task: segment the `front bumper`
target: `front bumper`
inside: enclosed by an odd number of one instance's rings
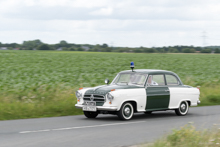
[[[96,106],[97,110],[106,111],[117,111],[117,107],[112,106],[112,107]],[[77,104],[75,104],[76,109],[77,108],[82,109],[83,105]]]

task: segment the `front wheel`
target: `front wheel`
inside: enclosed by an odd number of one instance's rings
[[[180,116],[182,116],[186,115],[189,109],[189,105],[187,101],[183,101],[182,103],[181,101],[179,108],[177,109],[175,109],[175,113]]]
[[[96,118],[98,114],[98,112],[96,112],[84,111],[84,115],[88,118]]]
[[[119,112],[118,113],[118,117],[122,120],[128,120],[132,118],[134,112],[133,105],[131,103],[127,102],[123,104]]]

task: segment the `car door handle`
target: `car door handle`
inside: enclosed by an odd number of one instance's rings
[[[165,92],[169,92],[169,90],[165,90]]]

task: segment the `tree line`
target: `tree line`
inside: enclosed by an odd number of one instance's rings
[[[99,44],[94,45],[86,44],[79,44],[69,43],[63,40],[56,44],[48,44],[44,43],[38,39],[36,40],[29,41],[25,41],[21,44],[15,43],[8,43],[4,44],[0,42],[0,47],[2,48],[6,48],[10,50],[14,50],[12,49],[19,50],[53,50],[74,51],[78,51],[99,52],[114,52],[141,53],[220,53],[220,46],[199,47],[191,46],[178,46],[150,47],[137,47],[133,48],[129,47],[112,47],[105,43],[101,45]]]

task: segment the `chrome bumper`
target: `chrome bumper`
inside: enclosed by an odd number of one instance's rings
[[[198,99],[197,104],[199,105],[201,103]]]
[[[117,107],[106,107],[100,106],[96,106],[97,110],[108,111],[117,111]],[[77,108],[82,109],[83,105],[75,104],[76,109]]]

